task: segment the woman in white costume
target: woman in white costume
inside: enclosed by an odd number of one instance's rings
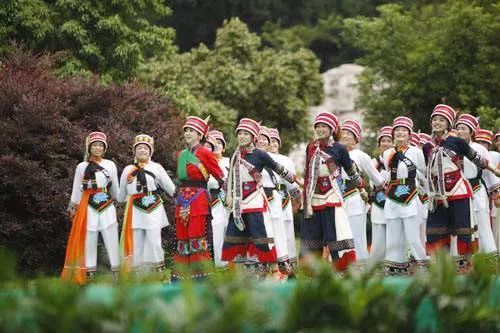
[[[490,196],[491,206],[491,213],[492,223],[494,231],[494,235],[497,249],[500,249],[500,215],[498,212],[498,207],[500,207],[500,188],[492,188],[488,190]],[[497,169],[500,169],[500,131],[497,131],[494,137],[494,150],[489,151],[491,158],[493,164],[496,165]]]
[[[287,275],[291,273],[286,234],[282,208],[282,202],[280,194],[278,192],[278,176],[268,167],[264,167],[262,171],[262,185],[267,198],[274,234],[274,238],[277,256],[277,267],[271,267],[273,276],[277,279],[284,279],[284,275]],[[259,139],[256,144],[257,148],[267,152],[270,157],[279,164],[277,156],[269,151],[269,148],[271,139],[269,130],[270,129],[264,126],[260,126]],[[288,170],[292,175],[294,170]]]
[[[227,268],[227,262],[221,260],[224,237],[228,222],[229,217],[226,209],[224,205],[224,192],[219,183],[211,174],[207,185],[210,195],[210,200],[212,220],[213,244],[214,259],[215,267],[218,269],[223,269]],[[222,156],[225,150],[226,142],[223,133],[217,130],[213,130],[208,133],[207,141],[216,157],[220,167],[224,175],[223,180],[225,181],[227,177],[229,169],[229,158]]]
[[[98,234],[101,233],[110,263],[114,278],[116,278],[119,267],[118,232],[116,210],[113,201],[117,198],[119,189],[117,170],[115,163],[103,158],[107,149],[106,134],[99,132],[92,132],[86,139],[84,161],[79,164],[76,169],[68,212],[72,220],[72,226],[68,243],[62,279],[83,285],[87,280],[95,277],[97,260],[97,248]]]
[[[371,212],[372,234],[372,239],[370,255],[370,264],[377,264],[385,259],[386,245],[386,222],[384,214],[384,208],[386,200],[385,188],[380,187],[375,189],[372,201]],[[380,155],[372,160],[375,167],[385,179],[389,179],[389,172],[385,167],[382,155],[388,149],[393,148],[392,131],[392,126],[384,126],[379,131],[377,139]]]
[[[133,147],[135,158],[135,163],[126,167],[121,175],[120,184],[120,194],[118,200],[126,203],[125,215],[122,230],[120,244],[126,272],[132,267],[136,270],[148,267],[160,272],[164,270],[164,253],[161,241],[161,229],[169,224],[161,196],[162,192],[166,192],[169,196],[173,197],[175,190],[175,186],[165,170],[160,164],[153,162],[151,158],[154,152],[154,141],[151,136],[144,134],[135,136]]]
[[[384,208],[384,213],[387,223],[387,238],[385,264],[385,275],[408,275],[407,245],[409,247],[419,269],[424,270],[428,263],[429,258],[421,241],[419,229],[421,222],[419,215],[421,203],[418,197],[417,184],[419,178],[424,178],[426,167],[423,153],[421,149],[409,145],[413,126],[413,122],[410,118],[402,116],[394,119],[393,124],[393,135],[395,147],[385,151],[383,155],[386,168],[391,172],[387,192],[387,198]]]
[[[419,228],[420,232],[420,237],[422,244],[425,249],[426,237],[426,223],[428,215],[428,208],[427,204],[428,200],[428,196],[426,194],[426,185],[424,181],[423,183],[423,178],[419,178],[420,182],[417,182],[418,199],[420,202],[419,207],[419,211],[418,216],[420,217],[421,223]],[[417,148],[421,150],[422,149],[421,142],[421,138],[420,133],[412,132],[411,134],[410,145]]]
[[[489,197],[486,188],[499,187],[499,180],[492,172],[486,169],[482,171],[465,156],[463,166],[464,177],[469,181],[472,188],[472,203],[474,222],[478,229],[478,235],[479,251],[493,257],[497,257],[497,250],[490,221]],[[461,114],[458,118],[455,124],[458,136],[468,142],[470,146],[484,159],[491,160],[487,149],[478,143],[472,141],[479,126],[478,120],[473,116],[469,114]]]
[[[366,224],[367,211],[365,201],[368,199],[366,191],[362,188],[361,192],[350,179],[345,170],[342,170],[342,183],[343,197],[345,206],[353,236],[356,252],[357,261],[363,263],[369,256],[367,247]],[[346,120],[342,125],[342,137],[341,141],[346,147],[349,152],[350,159],[354,162],[360,173],[366,174],[376,187],[380,187],[384,185],[384,179],[373,165],[370,156],[364,152],[355,147],[360,142],[361,136],[361,126],[359,122],[355,120]]]
[[[297,271],[297,255],[293,215],[300,206],[300,190],[297,183],[290,183],[277,175],[277,188],[281,198],[281,206],[284,223],[288,253],[292,274]],[[279,150],[281,146],[281,140],[278,129],[270,128],[269,132],[271,140],[270,143],[270,156],[274,158],[279,163],[285,167],[288,171],[295,172],[295,167],[293,161],[287,156],[280,154]]]

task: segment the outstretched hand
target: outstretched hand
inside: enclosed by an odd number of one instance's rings
[[[229,209],[232,207],[232,198],[227,196],[226,197],[224,203],[225,207]]]
[[[67,208],[66,212],[68,216],[71,219],[69,220],[73,220],[73,218],[76,212],[76,208],[71,206]]]
[[[364,202],[368,202],[369,198],[368,194],[364,188],[363,187],[360,191],[360,195],[362,199]]]
[[[302,196],[300,195],[291,199],[292,206],[292,210],[293,214],[296,214],[298,212],[302,205]]]

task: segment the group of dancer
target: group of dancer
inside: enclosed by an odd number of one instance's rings
[[[337,271],[344,271],[351,265],[366,266],[382,264],[387,275],[407,275],[413,270],[426,270],[431,256],[436,250],[444,248],[456,259],[458,270],[465,272],[470,268],[470,256],[477,250],[497,259],[498,227],[492,222],[500,188],[498,174],[499,154],[488,150],[489,146],[500,141],[500,135],[479,128],[478,120],[469,114],[458,115],[449,105],[438,104],[431,114],[432,135],[414,132],[411,118],[400,116],[379,131],[377,141],[380,155],[374,158],[357,148],[362,139],[360,122],[348,119],[341,124],[335,115],[325,112],[318,114],[313,123],[316,139],[307,146],[303,181],[295,175],[295,166],[291,159],[279,153],[282,142],[279,131],[248,118],[240,119],[236,129],[238,146],[230,158],[224,157],[226,142],[223,132],[209,129],[208,120],[189,116],[184,126],[185,149],[178,154],[176,182],[172,181],[161,164],[153,162],[154,139],[145,133],[136,136],[133,143],[134,163],[125,167],[118,182],[117,165],[103,157],[108,147],[106,134],[94,131],[86,139],[84,160],[76,168],[71,199],[68,209],[72,222],[62,278],[82,284],[96,274],[98,233],[101,233],[114,277],[118,278],[119,272],[144,271],[164,272],[165,266],[160,230],[169,224],[163,204],[165,195],[174,198],[176,244],[171,279],[201,278],[218,270],[241,270],[260,279],[268,277],[281,281],[294,276],[299,264],[305,268],[315,260],[327,257]],[[304,213],[300,223],[300,255],[296,248],[294,215],[301,207]],[[122,231],[118,238],[116,203],[125,203]],[[370,214],[372,237],[370,251],[367,242],[367,214]]]

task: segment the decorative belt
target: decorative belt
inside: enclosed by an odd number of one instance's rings
[[[415,178],[403,178],[401,179],[390,180],[387,190],[387,196],[394,201],[404,205],[409,205],[413,198],[418,194],[416,186]]]
[[[88,204],[93,208],[99,213],[103,212],[103,211],[113,203],[113,199],[109,193],[109,190],[105,187],[101,188],[89,188],[84,191],[89,194],[89,199]]]
[[[274,195],[273,191],[277,188],[273,187],[264,187],[264,191],[266,195],[268,201],[271,202],[274,200]]]
[[[346,199],[351,196],[357,192],[357,188],[355,183],[352,180],[348,179],[342,179],[342,194],[344,199]]]
[[[399,179],[391,180],[389,183],[389,185],[415,185],[415,178],[401,178],[403,179]]]
[[[207,188],[207,183],[203,181],[181,181],[179,185],[179,187],[196,187]]]
[[[221,190],[219,189],[211,189],[209,192],[211,202],[211,206],[214,206],[219,200],[219,195],[221,192]]]
[[[468,179],[472,187],[472,189],[474,193],[478,191],[480,189],[482,182],[481,183],[481,178],[475,178],[471,179]]]
[[[88,188],[83,191],[89,193],[91,194],[103,192],[106,193],[109,191],[107,187],[102,187],[98,188]]]
[[[277,188],[273,187],[263,187],[265,193],[268,197],[273,195],[273,191]]]

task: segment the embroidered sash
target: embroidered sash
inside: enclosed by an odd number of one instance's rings
[[[106,208],[107,208],[112,205],[113,201],[113,200],[107,189],[108,188],[104,188],[99,191],[90,195],[88,203],[90,207],[91,207],[99,214],[106,210]]]
[[[396,151],[391,160],[390,161],[391,180],[387,190],[387,195],[389,199],[403,205],[409,205],[411,201],[418,193],[415,180],[416,176],[416,168],[412,161],[401,151]],[[397,172],[399,161],[402,161],[406,166],[408,174],[408,178],[397,179]]]

